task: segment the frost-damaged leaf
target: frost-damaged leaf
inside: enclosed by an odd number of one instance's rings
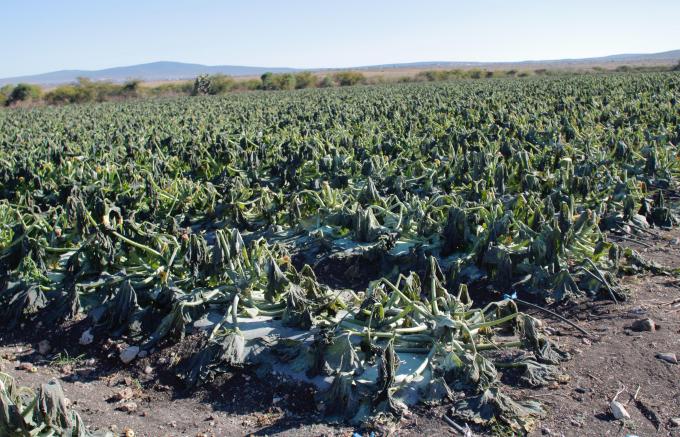
[[[112,433],[106,432],[89,433],[78,413],[69,409],[66,404],[66,399],[59,383],[55,380],[42,384],[35,395],[29,389],[24,387],[20,388],[16,387],[12,378],[8,375],[0,374],[0,435],[12,437],[45,436],[86,437],[112,437]]]
[[[359,206],[353,217],[353,225],[356,241],[363,242],[373,242],[377,240],[383,232],[383,229],[370,208],[363,210]]]
[[[569,353],[561,350],[551,341],[547,337],[540,333],[537,320],[531,316],[523,314],[518,320],[520,336],[524,345],[527,349],[532,350],[538,362],[555,365],[570,358]]]
[[[349,334],[344,334],[334,338],[332,344],[327,347],[325,351],[324,357],[328,366],[335,372],[342,373],[351,372],[360,373],[362,369],[361,363],[358,355],[352,342]]]
[[[561,302],[566,299],[574,297],[581,294],[581,292],[572,276],[567,269],[562,269],[556,276],[553,282],[553,290],[552,297],[555,302]]]
[[[99,325],[108,330],[117,330],[126,326],[132,320],[133,316],[139,309],[137,301],[137,295],[129,280],[125,280],[118,288],[114,297],[108,304],[102,318],[99,322]]]
[[[442,367],[445,371],[445,380],[457,390],[470,389],[476,390],[479,389],[483,390],[491,386],[497,379],[497,371],[491,362],[485,358],[480,354],[467,353],[461,354],[450,352],[445,358]]]
[[[315,366],[315,357],[305,345],[301,341],[290,339],[280,339],[275,342],[271,348],[273,354],[284,363],[289,363],[292,371],[304,373],[309,371]]]
[[[0,374],[0,377],[5,376],[0,381],[0,435],[7,436],[24,436],[29,435],[30,426],[22,414],[21,404],[13,380],[8,375]]]
[[[438,377],[430,380],[427,384],[421,391],[421,401],[428,406],[434,406],[442,404],[445,400],[453,400],[454,396],[452,391],[444,378]]]
[[[321,329],[314,334],[314,339],[309,348],[311,366],[307,370],[306,375],[311,378],[320,375],[333,375],[333,370],[328,365],[325,358],[325,352],[327,347],[333,343],[333,333],[327,329]]]
[[[442,255],[446,256],[458,250],[463,250],[467,245],[469,232],[466,213],[461,208],[455,207],[451,207],[448,211],[447,221],[443,231],[443,235],[444,243],[442,249]]]
[[[176,302],[173,306],[171,312],[164,317],[156,329],[142,347],[143,349],[147,350],[155,346],[159,342],[167,337],[172,337],[180,341],[184,338],[186,330],[186,326],[191,320],[190,316],[185,313],[182,302]]]
[[[355,384],[353,372],[341,373],[337,374],[334,378],[330,388],[319,396],[319,400],[325,405],[325,414],[332,418],[348,419],[354,417],[358,411],[361,403],[359,393]]]
[[[220,362],[232,366],[239,366],[244,363],[245,355],[245,339],[239,329],[232,331],[225,335],[221,342],[222,348],[222,353],[220,357]]]
[[[209,271],[211,267],[210,260],[210,252],[205,238],[201,235],[191,234],[185,256],[185,261],[190,268],[191,274],[194,279],[202,277],[205,272]]]
[[[191,356],[185,363],[180,366],[180,375],[184,380],[185,388],[194,388],[198,383],[212,379],[215,367],[222,365],[233,367],[242,366],[245,356],[245,339],[239,330],[234,330],[215,340],[211,340],[205,348]]]
[[[18,267],[22,260],[28,253],[30,249],[30,245],[25,234],[25,226],[21,223],[12,226],[12,240],[7,246],[0,251],[0,264],[3,265],[6,271],[14,270]]]
[[[455,402],[450,414],[464,421],[485,426],[489,426],[495,422],[500,422],[509,426],[516,432],[525,433],[531,431],[535,422],[535,418],[541,418],[545,413],[538,403],[534,401],[528,401],[516,402],[496,388],[489,388],[479,395],[462,399]]]
[[[291,283],[288,288],[288,294],[286,300],[286,306],[282,318],[284,325],[294,327],[298,327],[302,329],[309,330],[313,324],[313,319],[310,306],[311,306],[312,302],[306,298],[306,292],[300,285]]]
[[[66,286],[67,288],[61,291],[57,297],[53,298],[49,305],[48,311],[44,319],[47,324],[52,324],[60,321],[72,319],[80,312],[81,308],[79,296],[75,283],[69,282]]]
[[[281,295],[285,293],[290,283],[290,281],[281,270],[273,257],[270,257],[267,274],[267,284],[265,292],[265,298],[271,302],[277,302],[281,297]]]
[[[634,273],[637,271],[648,271],[656,275],[669,275],[675,272],[673,270],[658,263],[652,260],[645,260],[637,251],[630,249],[625,249],[624,254],[630,265],[623,268],[625,270],[630,270],[630,273]]]
[[[374,182],[371,177],[368,176],[366,186],[363,192],[359,195],[359,200],[367,204],[379,204],[381,200],[381,197],[378,191]]]
[[[483,259],[483,264],[490,269],[493,283],[502,290],[508,289],[512,283],[513,265],[508,251],[498,246],[491,246],[485,253]]]
[[[669,228],[673,226],[674,222],[669,208],[666,207],[664,196],[661,190],[659,190],[655,193],[654,200],[654,206],[651,213],[651,222],[658,226]]]
[[[519,380],[531,387],[539,387],[546,386],[553,382],[561,382],[564,378],[564,374],[562,374],[556,366],[550,364],[542,363],[532,360],[526,360],[516,364],[524,370]]]
[[[373,400],[374,412],[378,413],[382,412],[387,413],[396,417],[401,417],[407,409],[405,405],[393,397],[391,389],[394,383],[399,363],[398,358],[394,350],[394,340],[390,339],[383,351],[380,359],[378,377],[376,384],[377,386],[377,393]]]
[[[4,325],[8,328],[14,328],[25,315],[36,313],[47,305],[47,300],[44,294],[40,288],[39,284],[31,284],[28,288],[22,281],[7,291],[14,291],[14,295],[2,311],[2,320],[6,321]]]
[[[444,298],[448,302],[448,294],[446,289],[444,286],[444,276],[438,262],[434,256],[430,256],[428,260],[423,284],[426,292],[431,302],[435,302],[440,298]],[[411,274],[405,282],[405,288],[409,289],[407,292],[411,290],[415,291],[414,287],[420,286],[418,279],[411,279],[415,276],[417,278],[417,274],[412,276]]]
[[[63,434],[71,433],[74,426],[72,418],[68,411],[66,404],[65,397],[61,387],[55,379],[45,384],[42,384],[37,394],[38,400],[35,409],[34,420],[45,423],[50,428]]]

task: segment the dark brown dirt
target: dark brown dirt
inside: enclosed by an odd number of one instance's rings
[[[0,336],[0,366],[22,384],[34,387],[51,378],[59,379],[67,396],[91,428],[116,430],[119,434],[128,426],[139,436],[179,436],[288,435],[293,436],[352,435],[353,429],[325,423],[317,413],[313,395],[308,388],[274,378],[263,381],[245,370],[221,376],[206,388],[186,395],[170,367],[191,353],[201,341],[200,335],[191,336],[179,344],[159,351],[126,367],[121,366],[117,356],[120,345],[113,343],[84,346],[77,345],[83,326],[74,322],[60,336],[48,337],[54,349],[45,357],[37,354],[39,332]],[[575,436],[680,436],[680,427],[673,427],[672,418],[680,418],[680,365],[667,363],[655,357],[659,353],[670,352],[680,355],[680,282],[675,277],[645,274],[621,278],[621,284],[631,297],[623,303],[588,300],[558,309],[560,313],[591,333],[590,339],[568,325],[541,312],[528,311],[547,321],[558,344],[574,356],[562,369],[571,376],[569,382],[540,389],[513,388],[508,390],[512,397],[541,400],[548,415],[538,422],[532,435]],[[658,237],[646,235],[643,244],[621,242],[636,249],[647,259],[671,268],[680,268],[680,230],[655,232]],[[449,407],[430,408],[420,407],[413,410],[393,433],[400,435],[457,435],[441,418]],[[618,398],[632,417],[629,421],[615,420],[608,409],[609,403],[620,390]],[[646,318],[652,319],[659,327],[655,332],[639,332],[632,329],[633,322]],[[486,431],[486,435],[512,435],[506,428],[498,427]],[[127,387],[132,399],[116,402],[116,395]],[[32,362],[37,369],[35,373],[18,368],[22,362]],[[133,401],[138,408],[133,412],[120,411],[123,405]]]

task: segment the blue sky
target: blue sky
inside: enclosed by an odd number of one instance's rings
[[[456,0],[343,0],[337,1],[285,0],[233,1],[183,0],[3,0],[0,4],[0,77],[37,73],[61,69],[95,69],[164,60],[212,64],[305,67],[345,67],[372,64],[423,61],[503,61],[597,56],[620,53],[651,52],[680,49],[680,0],[572,0],[568,1]]]

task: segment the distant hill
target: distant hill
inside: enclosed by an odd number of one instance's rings
[[[539,60],[533,60],[498,62],[468,62],[458,61],[420,62],[376,65],[372,66],[360,67],[357,69],[403,69],[408,68],[413,69],[436,68],[492,68],[534,66],[538,65],[543,66],[557,68],[574,65],[593,66],[599,65],[606,66],[610,64],[616,64],[620,65],[625,64],[638,65],[643,64],[671,64],[680,61],[680,50],[669,51],[649,54],[619,54],[600,57],[565,59]]]
[[[210,66],[177,62],[162,61],[137,65],[96,70],[64,70],[34,75],[0,79],[0,85],[11,84],[22,82],[43,85],[53,85],[74,82],[77,78],[82,77],[97,81],[104,81],[123,82],[127,80],[134,79],[145,81],[155,81],[189,79],[202,74],[223,74],[233,76],[249,76],[260,75],[266,72],[282,73],[296,71],[290,68],[274,68],[224,65],[220,66]]]
[[[121,82],[132,79],[147,81],[157,81],[191,79],[201,74],[223,74],[233,76],[258,76],[266,72],[280,73],[302,71],[304,69],[221,65],[213,66],[166,61],[97,70],[64,70],[34,75],[0,79],[0,86],[22,82],[43,85],[54,85],[73,82],[80,76],[96,81],[106,81]],[[351,69],[369,71],[373,70],[457,68],[516,68],[528,67],[557,68],[580,68],[596,66],[632,65],[669,64],[680,61],[680,49],[666,52],[647,54],[621,54],[592,58],[545,60],[533,60],[510,62],[423,62],[388,64],[356,67]],[[308,71],[322,71],[345,70],[350,68],[327,68]]]

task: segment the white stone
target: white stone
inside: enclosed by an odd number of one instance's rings
[[[88,330],[84,331],[79,340],[80,345],[88,345],[94,342],[94,337],[92,333],[91,334],[91,329],[86,329]]]
[[[675,353],[657,353],[657,358],[672,364],[677,364],[678,362],[677,357]]]
[[[130,346],[120,352],[120,358],[123,363],[127,364],[131,362],[136,358],[139,353],[140,349],[138,346]]]
[[[611,401],[610,404],[610,409],[614,417],[619,420],[624,419],[630,419],[631,417],[622,404],[617,401]]]

